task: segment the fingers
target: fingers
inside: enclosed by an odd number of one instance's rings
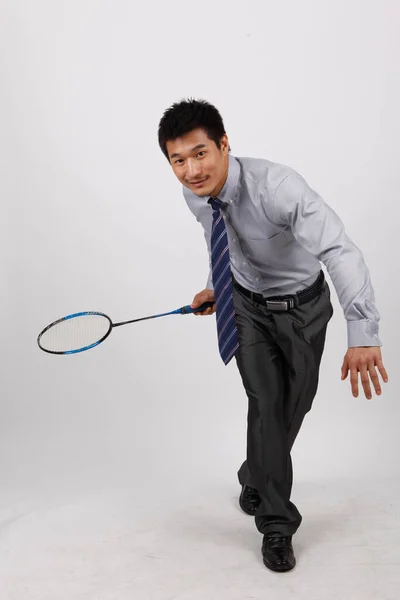
[[[205,293],[201,292],[198,294],[194,296],[196,297],[194,297],[191,305],[189,305],[193,308],[196,308],[200,306],[205,302],[209,300],[209,299]]]
[[[354,397],[358,397],[359,390],[358,389],[358,372],[357,368],[353,367],[350,370],[350,382],[352,390],[353,395]]]
[[[349,367],[348,363],[346,359],[344,359],[341,369],[341,379],[344,380],[347,378]]]
[[[381,393],[381,388],[377,372],[375,368],[374,362],[370,362],[368,366],[369,374],[376,393],[378,395],[382,394]]]
[[[202,295],[199,294],[195,296],[191,305],[190,304],[191,308],[195,309],[201,306],[205,301]],[[203,314],[207,311],[198,312],[198,311],[193,314],[197,315]]]
[[[387,383],[388,381],[388,376],[385,368],[381,359],[377,361],[377,366],[381,376],[384,382]]]
[[[196,316],[203,316],[212,315],[215,311],[215,303],[212,307],[208,308],[204,311],[199,312],[199,311],[192,313]],[[201,302],[199,305],[200,306]]]
[[[363,387],[364,393],[366,398],[370,400],[372,397],[370,384],[369,375],[368,371],[367,364],[362,364],[360,367],[361,382]]]
[[[378,370],[384,382],[388,382],[388,376],[381,360],[376,361],[371,358],[368,361],[368,358],[364,356],[359,356],[354,360],[349,360],[345,359],[342,366],[342,380],[346,378],[349,370],[350,370],[350,379],[351,389],[354,397],[358,397],[359,393],[359,374],[360,376],[361,384],[366,398],[369,400],[372,398],[371,383],[376,394],[380,396],[382,392],[381,383],[378,374]]]
[[[195,309],[199,307],[206,302],[214,302],[213,306],[203,311],[197,311],[193,313],[196,316],[205,316],[210,315],[214,313],[216,309],[214,299],[214,291],[207,289],[202,291],[195,295],[192,303],[190,306]]]
[[[381,395],[381,387],[377,372],[374,363],[371,363],[367,365],[362,365],[358,367],[353,367],[351,370],[351,384],[353,395],[354,397],[358,397],[359,390],[358,385],[358,373],[360,373],[361,382],[364,392],[365,396],[369,401],[372,397],[372,395],[370,382],[372,382],[373,387],[377,395]]]
[[[361,360],[358,364],[353,364],[351,367],[351,375],[350,380],[352,391],[354,397],[358,397],[359,393],[359,388],[358,373],[360,373],[361,384],[363,388],[365,395],[367,399],[371,399],[372,397],[368,370],[366,362]]]

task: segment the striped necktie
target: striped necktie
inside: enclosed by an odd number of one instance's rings
[[[211,204],[213,211],[213,220],[211,236],[211,250],[212,276],[215,296],[216,308],[216,317],[217,325],[219,350],[223,361],[227,365],[234,355],[239,347],[233,300],[233,288],[230,264],[228,240],[225,223],[222,215],[220,211],[221,203],[218,198],[210,198],[208,202]]]

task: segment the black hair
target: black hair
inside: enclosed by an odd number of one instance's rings
[[[168,153],[166,146],[167,142],[175,139],[188,133],[197,128],[202,128],[210,139],[214,141],[219,149],[221,144],[221,139],[226,132],[222,118],[218,110],[211,104],[205,100],[188,98],[175,103],[165,111],[160,121],[158,131],[158,140],[160,148],[169,161]]]

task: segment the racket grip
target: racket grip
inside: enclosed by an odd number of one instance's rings
[[[214,302],[206,302],[196,308],[193,308],[189,305],[185,306],[181,308],[181,313],[184,314],[188,314],[198,312],[202,312],[208,308],[211,308],[214,304]]]

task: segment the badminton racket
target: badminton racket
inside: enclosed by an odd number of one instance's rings
[[[188,305],[169,312],[163,313],[126,321],[114,323],[108,315],[100,312],[81,312],[68,315],[53,322],[43,329],[37,338],[37,342],[40,349],[47,353],[60,355],[67,354],[73,354],[85,351],[94,348],[107,339],[114,328],[124,325],[150,319],[153,319],[169,315],[178,314],[183,315],[203,311],[213,306],[214,302],[206,302],[196,308],[192,308]]]

